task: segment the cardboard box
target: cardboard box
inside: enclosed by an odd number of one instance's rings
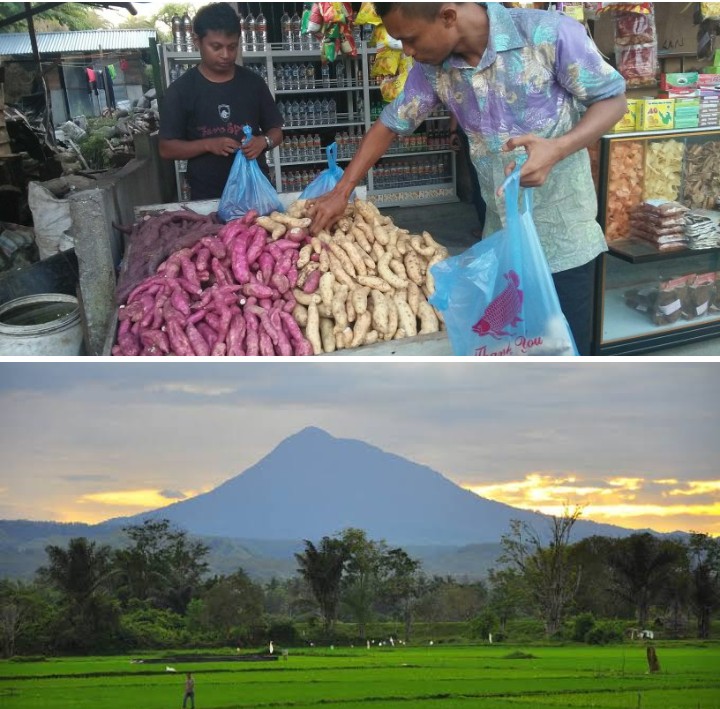
[[[699,89],[712,90],[720,92],[720,74],[698,74],[698,79],[697,86]]]
[[[638,105],[639,101],[636,99],[628,99],[627,102],[628,109],[625,115],[612,130],[613,133],[624,132],[632,132],[637,130],[637,119]]]
[[[638,102],[637,130],[642,131],[669,130],[674,129],[674,99],[643,99]]]
[[[660,81],[660,86],[661,90],[665,91],[677,89],[693,89],[698,87],[698,72],[683,72],[681,73],[675,73],[661,74]]]
[[[681,98],[695,98],[701,95],[700,89],[695,88],[691,89],[673,89],[659,92],[657,97],[665,99],[672,98],[678,99]]]

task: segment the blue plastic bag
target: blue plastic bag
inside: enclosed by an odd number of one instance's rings
[[[436,290],[430,301],[443,315],[454,354],[458,356],[577,356],[578,352],[569,326],[561,308],[549,266],[532,219],[533,199],[531,190],[524,190],[523,213],[519,207],[519,167],[505,184],[507,219],[505,229],[479,242],[466,252],[432,267]]]
[[[218,217],[222,222],[227,223],[239,219],[252,210],[256,210],[261,216],[266,216],[275,211],[282,211],[283,207],[276,190],[261,170],[256,160],[248,160],[241,151],[237,151],[232,168],[218,207]],[[252,129],[246,125],[243,129],[246,142],[252,138]]]
[[[333,190],[343,176],[344,172],[337,164],[337,144],[333,143],[326,148],[328,168],[322,172],[316,179],[309,184],[301,194],[300,199],[305,200],[319,198]],[[355,194],[351,195],[350,201],[354,200]]]

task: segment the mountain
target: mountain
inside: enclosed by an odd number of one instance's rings
[[[336,438],[317,428],[307,428],[286,439],[253,466],[209,492],[141,515],[115,519],[96,525],[0,520],[0,578],[31,578],[37,568],[47,562],[45,548],[48,544],[66,546],[69,538],[81,536],[119,548],[128,541],[121,528],[150,519],[168,519],[210,548],[208,559],[211,574],[229,574],[241,567],[252,577],[262,581],[293,576],[297,567],[293,554],[303,549],[303,539],[317,541],[324,535],[332,536],[351,526],[365,530],[369,538],[403,546],[411,556],[420,560],[426,573],[476,579],[484,576],[500,554],[500,541],[514,519],[530,524],[540,535],[549,529],[547,517],[480,497],[459,487],[436,471],[357,440]],[[636,531],[579,520],[573,530],[573,541],[592,535],[615,537],[628,535]]]
[[[461,545],[497,543],[515,518],[528,523],[542,533],[547,527],[547,518],[540,514],[519,509],[483,498],[463,489],[436,471],[358,440],[336,438],[322,430],[311,427],[287,438],[256,464],[209,492],[141,515],[107,521],[104,525],[135,524],[149,518],[166,518],[195,535],[250,539],[277,540],[317,539],[353,527],[364,529],[369,537],[400,545]],[[622,536],[630,532],[619,527],[579,520],[575,528],[575,539],[593,535]]]

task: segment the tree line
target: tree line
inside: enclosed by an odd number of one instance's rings
[[[353,642],[368,642],[368,625],[379,621],[392,622],[403,642],[412,642],[415,623],[464,622],[466,638],[511,638],[510,625],[523,619],[539,619],[546,637],[595,642],[621,641],[628,624],[641,629],[660,626],[666,637],[710,638],[711,622],[720,605],[720,540],[701,533],[668,538],[640,532],[620,539],[595,536],[571,544],[571,531],[581,512],[577,509],[553,518],[544,534],[516,520],[502,540],[502,556],[483,582],[428,575],[405,550],[368,537],[363,530],[350,528],[315,542],[305,539],[303,551],[296,554],[297,575],[262,584],[252,580],[241,568],[229,575],[209,575],[206,558],[210,549],[164,519],[123,528],[129,542],[122,548],[112,548],[81,537],[71,539],[66,547],[46,546],[47,560],[32,582],[0,580],[0,649],[4,656],[66,653],[83,654],[177,647],[259,647],[271,640],[288,645],[335,641],[338,622],[353,623]]]

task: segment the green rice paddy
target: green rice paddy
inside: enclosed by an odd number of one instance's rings
[[[184,672],[192,671],[196,681],[196,705],[197,709],[274,708],[303,709],[340,707],[344,709],[406,707],[440,708],[557,709],[565,707],[616,709],[720,709],[720,644],[669,644],[656,646],[662,671],[654,675],[647,672],[646,649],[642,644],[605,647],[577,646],[553,647],[464,646],[390,647],[290,650],[286,659],[250,662],[220,661],[207,662],[167,660],[157,664],[132,662],[143,655],[117,657],[52,659],[34,662],[0,661],[0,708],[7,709],[166,709],[182,706]]]

